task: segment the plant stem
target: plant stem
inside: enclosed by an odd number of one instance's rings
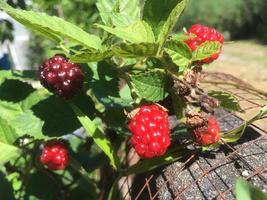
[[[64,44],[62,43],[60,43],[59,47],[67,54],[69,55],[70,54],[70,50],[66,48]]]
[[[134,165],[128,168],[120,170],[120,177],[125,176],[132,174],[139,174],[145,172],[149,172],[147,171],[153,170],[157,168],[166,164],[169,164],[173,162],[183,158],[197,152],[199,150],[194,150],[192,151],[188,149],[183,149],[187,146],[192,143],[188,143],[186,144],[177,146],[169,150],[164,156],[160,157],[156,157],[149,160],[145,160],[141,161]]]
[[[255,122],[256,121],[262,119],[258,117],[260,116],[258,115],[255,116],[246,122],[247,126],[248,126]]]
[[[136,65],[128,65],[123,67],[123,70],[126,72],[134,70],[139,71],[144,71],[148,68],[144,65],[134,64]]]
[[[87,93],[90,97],[91,99],[94,103],[96,110],[97,110],[101,113],[102,113],[104,112],[106,108],[105,109],[105,105],[102,104],[95,95],[93,91],[91,90],[93,89],[91,89],[87,91]]]
[[[136,104],[139,104],[139,100],[138,96],[135,91],[133,86],[132,85],[130,77],[127,73],[128,72],[126,72],[120,68],[117,68],[117,70],[122,79],[124,79],[129,87],[131,92],[131,95],[134,100]]]

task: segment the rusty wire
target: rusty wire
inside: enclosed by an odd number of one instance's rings
[[[245,179],[250,181],[253,177],[257,177],[267,185],[267,180],[262,174],[267,171],[267,163],[262,163],[262,165],[258,167],[253,167],[240,152],[245,149],[250,147],[252,145],[257,145],[257,141],[259,141],[266,138],[267,132],[264,127],[254,123],[251,126],[258,130],[261,134],[261,136],[242,145],[237,148],[227,143],[223,143],[223,147],[231,152],[222,159],[219,159],[216,163],[212,165],[207,161],[205,162],[210,166],[207,170],[199,163],[196,164],[202,173],[192,181],[183,186],[174,194],[176,199],[186,199],[183,194],[190,189],[194,184],[199,183],[202,179],[207,178],[213,188],[209,188],[215,192],[216,192],[216,197],[211,199],[227,199],[226,194],[230,192],[233,193],[233,185],[229,186],[223,191],[220,190],[209,176],[209,174],[213,172],[217,173],[215,170],[222,166],[237,160],[244,164],[242,165],[251,172]],[[260,110],[263,106],[267,105],[267,93],[256,89],[249,84],[231,75],[220,73],[205,73],[205,77],[203,87],[207,89],[211,88],[228,92],[234,94],[243,105],[241,109],[245,112],[253,110]],[[156,176],[151,172],[144,179],[143,185],[140,190],[129,199],[146,199],[152,200],[157,199],[159,193],[165,188],[162,186],[170,184],[175,181],[175,177],[166,178],[165,183],[155,191],[151,188],[151,183]],[[189,162],[193,162],[197,155],[192,155],[185,160],[179,169],[176,169],[179,175],[186,167]],[[239,113],[229,113],[223,116],[225,119],[231,115],[237,116]],[[128,194],[130,194],[134,185],[128,186]],[[266,153],[267,151],[261,147],[262,151]],[[258,101],[263,103],[256,102]],[[128,199],[130,198],[123,198]]]

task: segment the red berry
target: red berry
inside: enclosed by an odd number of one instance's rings
[[[61,170],[65,169],[68,163],[69,159],[69,153],[67,145],[64,142],[56,140],[52,140],[52,141],[47,142],[44,146],[42,153],[40,157],[40,162],[48,167],[48,169],[53,170]]]
[[[141,107],[138,111],[131,119],[129,123],[129,128],[132,134],[131,142],[137,153],[140,157],[145,158],[150,158],[158,156],[162,156],[166,151],[170,144],[170,134],[168,117],[168,113],[161,107],[157,105],[146,105]]]
[[[216,41],[221,43],[222,45],[224,42],[224,38],[218,31],[213,28],[209,28],[209,27],[198,24],[194,24],[189,30],[187,34],[194,34],[196,37],[186,40],[185,43],[190,47],[192,51],[194,51],[203,43],[209,41]],[[211,56],[210,57],[203,60],[202,59],[202,63],[207,64],[212,62],[218,58],[220,53],[216,53]]]
[[[63,97],[67,99],[71,98],[79,92],[82,88],[83,84],[84,76],[78,64],[73,63],[66,60],[63,56],[57,55],[43,62],[39,69],[39,75],[41,84],[45,87],[51,92],[52,92],[61,97]]]
[[[197,144],[202,145],[209,145],[217,143],[221,138],[220,133],[220,128],[217,120],[213,117],[209,117],[208,121],[208,125],[205,127],[198,128],[193,131],[196,141]]]

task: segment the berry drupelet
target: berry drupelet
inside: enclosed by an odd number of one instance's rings
[[[165,153],[170,144],[170,134],[168,117],[168,113],[161,107],[157,105],[154,104],[150,105],[145,105],[139,108],[138,112],[131,118],[129,124],[129,128],[132,134],[131,142],[135,150],[140,157],[145,158],[150,158],[154,157],[161,156]]]
[[[221,138],[220,133],[220,129],[217,119],[213,117],[209,117],[207,126],[201,127],[202,128],[197,128],[193,130],[193,133],[195,137],[196,143],[199,145],[209,145],[217,143]]]
[[[210,41],[213,42],[218,42],[222,44],[224,44],[224,38],[218,31],[213,28],[209,28],[209,27],[198,24],[195,24],[188,30],[187,34],[192,34],[196,36],[190,39],[184,41],[190,48],[193,52],[199,47],[202,43]],[[212,62],[218,58],[220,53],[220,52],[210,56],[210,57],[203,60],[202,61],[203,64],[208,64]]]
[[[65,169],[68,163],[69,159],[69,151],[67,145],[62,141],[57,140],[54,140],[50,141],[45,144],[40,157],[40,162],[48,167],[48,169],[53,170],[61,170]]]
[[[56,94],[57,95],[66,99],[69,99],[81,91],[83,85],[84,77],[83,73],[80,68],[78,64],[70,62],[64,58],[65,57],[59,55],[55,55],[55,56],[43,62],[39,69],[39,76],[41,84],[51,92]]]

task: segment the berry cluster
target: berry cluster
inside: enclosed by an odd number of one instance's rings
[[[57,95],[66,99],[67,99],[71,98],[81,90],[83,85],[84,77],[84,76],[78,64],[67,61],[63,56],[57,55],[47,60],[40,66],[39,71],[39,75],[41,84],[45,87],[51,92],[55,93]]]
[[[69,152],[67,146],[61,141],[56,140],[53,140],[48,142],[44,145],[44,147],[40,158],[40,162],[48,167],[48,169],[53,170],[61,170],[65,169],[68,163],[69,159]]]
[[[196,140],[196,143],[200,145],[209,145],[217,143],[221,138],[220,133],[220,128],[217,120],[213,117],[209,117],[207,126],[199,128],[196,128],[193,132],[194,135]]]
[[[196,37],[186,40],[185,43],[190,47],[192,51],[194,51],[203,43],[209,41],[220,42],[222,45],[224,42],[224,37],[217,31],[213,28],[209,28],[209,27],[198,24],[194,24],[189,30],[187,34],[194,34]],[[210,56],[210,57],[203,60],[201,61],[205,64],[208,64],[212,62],[218,58],[220,53],[217,53]]]
[[[162,156],[166,151],[170,144],[170,133],[169,128],[168,113],[164,109],[157,105],[154,104],[142,106],[139,110],[131,119],[129,124],[129,128],[132,133],[131,143],[140,157],[145,158],[150,158],[158,156]]]

